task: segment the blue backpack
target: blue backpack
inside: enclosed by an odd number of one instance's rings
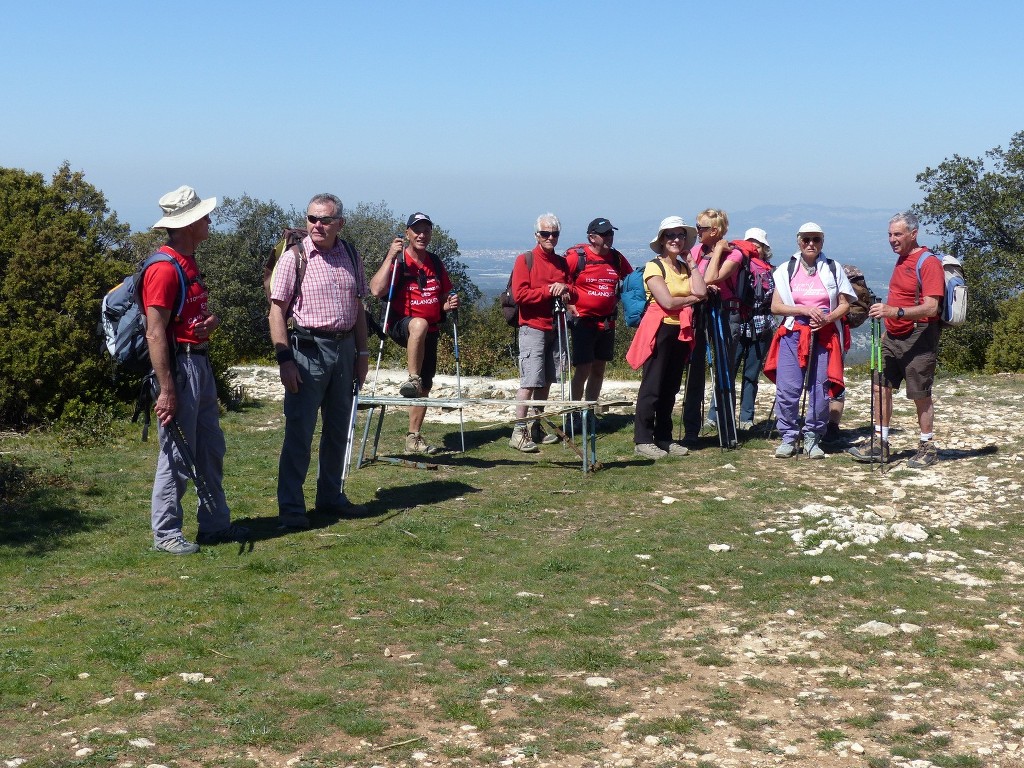
[[[919,297],[922,285],[921,272],[922,263],[930,256],[938,258],[943,268],[944,282],[944,297],[939,309],[939,319],[941,327],[956,327],[963,324],[966,320],[968,293],[962,262],[954,256],[943,254],[937,254],[927,250],[918,260],[916,265],[917,287],[917,293]]]
[[[128,276],[119,284],[110,290],[102,300],[99,330],[104,339],[105,348],[113,359],[117,370],[124,370],[134,373],[147,373],[152,369],[146,337],[146,317],[141,305],[141,291],[143,276],[147,268],[157,262],[170,262],[175,266],[178,276],[180,289],[173,317],[180,317],[183,311],[187,292],[190,284],[181,266],[172,256],[158,251],[148,257],[134,274]]]
[[[621,299],[625,322],[628,327],[634,328],[638,327],[648,306],[649,301],[644,280],[644,269],[636,269],[623,279],[622,286]],[[655,258],[650,261],[657,263],[664,277],[665,273],[664,266],[659,259]]]

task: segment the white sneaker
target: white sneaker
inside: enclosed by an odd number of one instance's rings
[[[688,448],[676,442],[658,442],[655,446],[672,456],[686,456],[689,452]]]
[[[530,437],[526,428],[517,426],[514,429],[508,445],[512,448],[525,453],[534,453],[539,451],[537,446]]]
[[[652,444],[635,444],[634,453],[645,458],[656,460],[664,457],[668,455],[668,452],[660,448],[656,444],[650,443]]]

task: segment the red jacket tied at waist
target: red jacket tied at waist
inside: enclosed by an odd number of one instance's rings
[[[673,312],[666,312],[653,298],[649,303],[626,355],[626,359],[633,369],[640,369],[653,352],[657,333],[664,319],[671,316],[678,316],[680,323],[679,340],[685,343],[691,353],[694,343],[693,314],[692,306],[686,306],[677,313]]]
[[[817,330],[817,344],[827,350],[828,356],[825,387],[828,396],[835,397],[845,391],[845,381],[843,369],[842,341],[833,323],[829,323]],[[797,322],[791,330],[782,325],[773,336],[763,368],[764,375],[775,384],[778,366],[779,342],[782,337],[795,332],[800,333],[797,352],[799,366],[804,370],[809,363],[811,339],[813,332],[809,325]]]

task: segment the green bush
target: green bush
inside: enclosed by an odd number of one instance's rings
[[[1024,372],[1024,295],[1001,303],[999,310],[999,318],[994,324],[992,330],[992,339],[986,354],[986,373],[1007,372]]]

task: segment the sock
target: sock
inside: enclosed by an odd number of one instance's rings
[[[920,437],[920,441],[923,442],[931,441],[934,437],[934,433],[921,433]]]
[[[888,441],[889,435],[889,426],[881,426],[881,437],[883,441]]]

